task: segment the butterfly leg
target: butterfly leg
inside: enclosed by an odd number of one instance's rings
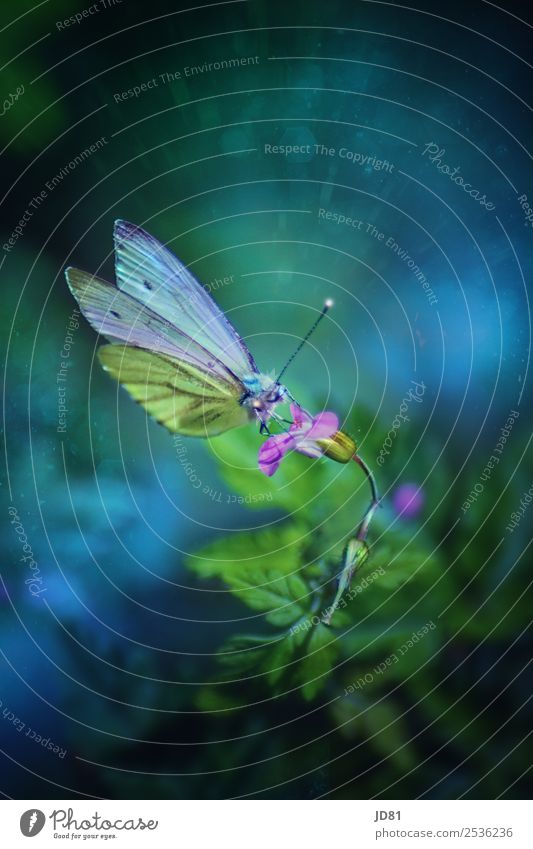
[[[278,423],[284,432],[289,433],[291,428],[284,427],[284,423],[291,425],[294,423],[290,420],[288,420],[281,417],[276,413],[272,411],[271,415],[274,420]]]
[[[300,406],[299,402],[298,402],[286,387],[284,387],[285,391],[285,393],[291,401],[299,406]]]

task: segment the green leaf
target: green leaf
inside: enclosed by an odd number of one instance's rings
[[[330,624],[330,628],[345,628],[352,623],[352,618],[348,610],[346,609],[337,608],[334,613],[331,620]]]
[[[198,709],[202,711],[215,712],[224,712],[228,713],[239,709],[245,706],[245,701],[229,694],[226,688],[212,684],[200,688],[196,696],[195,702]]]
[[[379,568],[383,569],[384,574],[380,574],[372,584],[382,590],[388,591],[395,589],[411,580],[418,580],[423,576],[426,580],[432,576],[436,578],[440,573],[442,559],[437,551],[433,551],[422,542],[412,541],[410,536],[401,530],[389,535],[389,539],[381,538],[379,544],[371,547],[370,556],[364,571],[361,576]]]
[[[360,674],[369,671],[366,667],[377,657],[381,659],[403,643],[404,639],[412,633],[413,629],[410,624],[392,622],[379,622],[375,624],[370,621],[366,623],[346,630],[340,635],[343,656],[353,660],[354,668],[351,663],[346,673],[350,681],[354,680]]]
[[[225,581],[231,592],[250,608],[265,613],[267,621],[280,626],[289,624],[308,613],[313,595],[300,575],[301,552],[306,536],[302,529],[292,524],[286,524],[278,530],[270,529],[261,532],[240,534],[220,540],[208,546],[196,556],[187,558],[187,565],[203,578],[217,576]]]
[[[186,565],[200,577],[205,578],[218,577],[229,583],[235,573],[236,566],[242,565],[252,572],[262,572],[266,569],[276,570],[279,575],[288,574],[298,569],[300,562],[300,552],[306,541],[306,531],[301,527],[288,522],[275,528],[271,527],[263,531],[238,533],[221,538],[199,550],[196,554],[186,556]]]
[[[404,720],[400,714],[400,708],[393,698],[376,699],[373,693],[365,687],[364,692],[360,691],[348,696],[343,696],[332,703],[330,709],[337,732],[351,741],[362,737],[367,739],[368,744],[382,757],[393,760],[401,771],[407,771],[415,765],[416,758],[409,743],[410,736]]]
[[[218,660],[223,669],[223,678],[229,681],[244,676],[261,674],[271,685],[275,685],[284,677],[293,677],[299,668],[292,664],[297,658],[303,644],[308,636],[307,631],[303,630],[293,633],[286,632],[275,637],[256,635],[237,635],[226,641],[218,654]]]
[[[239,592],[240,599],[251,608],[265,613],[265,617],[270,623],[280,626],[289,625],[301,617],[309,610],[310,602],[310,596],[304,581],[296,575],[284,578],[271,578],[266,572],[263,577],[268,582],[267,586],[257,586],[244,575],[240,581],[237,577],[234,585]]]
[[[297,667],[287,665],[296,659],[300,651],[302,645],[305,641],[307,634],[305,630],[300,630],[293,633],[289,633],[281,640],[274,645],[272,650],[268,655],[265,667],[269,667],[267,673],[267,678],[272,684],[276,684],[286,673],[293,676]]]
[[[256,669],[263,658],[271,643],[276,641],[264,635],[235,635],[227,640],[219,650],[217,654],[217,659],[221,666],[226,670],[230,679]]]
[[[307,701],[311,701],[325,686],[327,678],[338,655],[338,639],[334,636],[329,628],[322,624],[317,624],[312,630],[306,646],[306,654],[300,666],[299,676],[303,698]]]

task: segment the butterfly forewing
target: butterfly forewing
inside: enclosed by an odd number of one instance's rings
[[[141,228],[122,220],[117,220],[114,229],[116,274],[118,288],[141,302],[194,339],[240,378],[258,371],[255,363],[244,342],[211,297],[181,261],[157,240]]]

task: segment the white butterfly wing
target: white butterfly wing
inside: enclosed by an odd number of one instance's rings
[[[117,220],[114,229],[116,281],[119,289],[144,304],[149,310],[163,317],[172,325],[189,338],[193,339],[240,378],[258,371],[255,362],[242,339],[207,292],[180,260],[157,240],[141,228],[122,220]]]
[[[225,383],[243,385],[231,369],[200,344],[197,338],[190,337],[182,329],[155,312],[148,306],[106,281],[81,270],[71,267],[66,269],[66,278],[72,293],[77,301],[83,314],[97,332],[103,335],[111,342],[123,342],[129,345],[180,359],[215,375]]]

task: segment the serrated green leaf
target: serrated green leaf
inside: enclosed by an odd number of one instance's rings
[[[221,666],[228,671],[229,677],[237,676],[256,668],[273,641],[272,639],[263,635],[235,635],[226,641],[217,653],[217,659]]]
[[[218,577],[230,584],[237,564],[254,573],[260,574],[267,569],[276,571],[278,575],[286,575],[296,571],[300,564],[300,552],[306,540],[305,529],[292,523],[286,523],[278,527],[256,532],[246,532],[220,538],[201,549],[197,553],[186,558],[186,566],[202,578]]]
[[[231,592],[250,608],[265,613],[268,622],[281,626],[287,625],[306,614],[311,606],[311,594],[299,573],[302,547],[305,540],[305,533],[295,524],[286,524],[278,530],[269,529],[255,534],[246,533],[223,539],[207,547],[195,557],[188,557],[187,564],[203,577],[219,576],[224,580]]]
[[[239,598],[252,609],[265,612],[267,621],[275,625],[283,626],[292,623],[305,614],[310,605],[310,595],[303,580],[297,575],[275,578],[276,571],[266,569],[261,576],[262,586],[255,585],[248,573],[243,571],[234,575],[231,582],[232,592],[239,593]]]
[[[289,663],[293,662],[297,656],[307,636],[306,630],[298,630],[293,633],[287,633],[286,637],[273,645],[272,651],[268,653],[264,665],[266,669],[268,666],[267,677],[271,684],[276,684],[283,676],[286,671],[290,674],[294,674],[294,667],[292,666],[287,669]]]

